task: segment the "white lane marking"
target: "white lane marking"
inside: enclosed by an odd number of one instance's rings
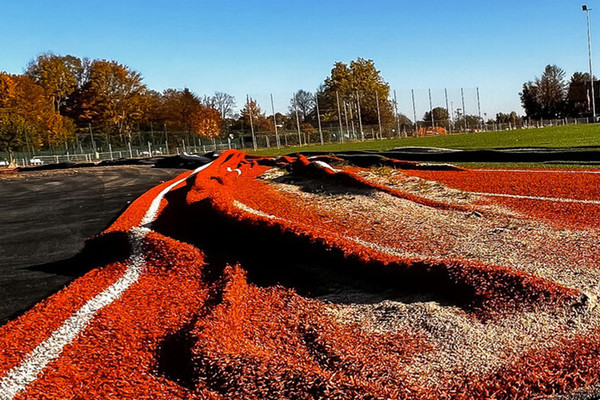
[[[327,169],[335,173],[339,172],[341,171],[334,168],[327,163],[323,161],[318,160],[313,162],[324,169]]]
[[[170,185],[159,193],[154,199],[145,214],[139,226],[131,229],[128,234],[132,250],[129,260],[129,264],[124,274],[110,286],[90,300],[82,307],[76,311],[56,330],[51,334],[49,338],[42,342],[16,366],[9,370],[0,381],[0,400],[12,400],[16,395],[25,390],[28,385],[33,382],[48,364],[58,358],[65,347],[78,337],[97,313],[103,308],[120,298],[125,291],[137,282],[143,271],[143,267],[146,262],[143,251],[143,241],[150,230],[145,226],[151,223],[156,217],[163,197],[173,188],[200,171],[208,167],[212,162],[198,168],[190,174]]]
[[[480,260],[470,257],[459,259],[447,259],[437,256],[430,256],[418,253],[406,251],[399,248],[395,248],[371,242],[355,237],[342,236],[343,238],[356,244],[388,255],[411,260],[413,262],[427,262],[440,264],[454,261],[458,263],[471,262],[479,264]],[[268,214],[250,207],[234,199],[233,206],[239,209],[254,215],[281,222],[285,222],[289,224],[295,224],[291,221],[271,214]],[[568,289],[572,289],[579,290],[584,296],[588,296],[591,300],[590,307],[596,303],[597,296],[588,292],[568,286],[564,286]],[[546,280],[543,276],[538,276],[525,270],[515,269],[511,267],[508,268],[523,272],[530,276]],[[559,286],[563,286],[561,283]]]
[[[521,199],[531,200],[546,201],[554,202],[573,203],[600,205],[600,200],[587,200],[567,198],[559,198],[538,196],[520,195],[513,194],[491,193],[479,192],[475,192],[465,191],[468,193],[475,195],[491,197],[499,197]]]
[[[591,174],[600,174],[600,171],[580,170],[537,170],[515,169],[468,169],[469,172],[508,172],[531,173],[570,173]]]
[[[408,252],[401,249],[389,247],[370,242],[354,237],[349,237],[345,236],[342,238],[357,244],[389,255],[413,259],[414,260],[427,260],[440,262],[444,259],[437,257],[428,257],[422,254],[412,252]],[[250,214],[276,221],[283,222],[290,224],[295,224],[290,220],[283,218],[257,210],[247,205],[236,200],[233,200],[233,206]]]
[[[144,262],[143,255],[136,257],[132,255],[129,266],[121,277],[101,293],[88,301],[85,305],[75,312],[56,330],[52,333],[50,337],[38,345],[20,364],[9,371],[0,383],[0,399],[12,399],[34,381],[37,377],[48,364],[58,358],[66,345],[70,344],[88,324],[97,312],[117,299],[133,284],[137,281],[141,273]],[[134,254],[140,254],[143,239],[148,229],[144,228],[134,228],[129,237],[134,247]]]
[[[227,169],[225,169],[229,172],[233,172],[234,171],[238,173],[238,177],[239,176],[242,174],[241,170],[237,168],[235,169],[231,169],[231,167],[227,167]]]
[[[234,207],[251,214],[265,218],[282,221],[288,222],[292,222],[290,221],[286,220],[271,214],[268,214],[250,207],[245,204],[238,201],[239,200],[234,200],[233,203]]]
[[[175,187],[184,181],[188,178],[196,174],[207,167],[213,163],[211,162],[200,167],[196,169],[186,177],[181,179],[170,185],[162,191],[159,194],[152,202],[141,222],[140,225],[144,226],[153,222],[156,217],[161,202],[165,195]]]

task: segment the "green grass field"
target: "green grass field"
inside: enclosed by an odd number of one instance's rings
[[[458,134],[443,136],[421,137],[413,137],[398,139],[389,139],[376,141],[372,140],[361,142],[353,142],[303,146],[280,148],[261,149],[250,153],[266,155],[280,155],[308,151],[328,152],[354,150],[375,150],[380,151],[398,147],[409,147],[413,146],[453,148],[460,149],[530,147],[565,147],[600,146],[600,124],[590,124],[588,125],[572,125],[556,127],[525,129],[506,131]]]

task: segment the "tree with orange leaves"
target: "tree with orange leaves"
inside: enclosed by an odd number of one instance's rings
[[[143,83],[141,74],[125,66],[114,61],[100,60],[94,60],[90,66],[88,81],[83,86],[80,97],[81,118],[82,122],[93,122],[102,124],[112,133],[126,136],[130,140],[131,131],[136,123],[142,120],[143,114],[144,96],[147,89]]]
[[[72,123],[55,112],[53,101],[47,96],[43,88],[35,83],[32,79],[26,76],[0,73],[0,147],[9,154],[9,161],[13,163],[13,151],[26,146],[34,149],[53,146],[62,143],[72,135]]]
[[[220,126],[221,124],[221,115],[216,109],[209,107],[199,105],[191,115],[191,127],[194,133],[201,137],[209,138],[213,139],[219,136],[221,132]]]
[[[82,79],[85,69],[86,61],[70,55],[64,56],[60,56],[50,53],[46,53],[38,56],[35,60],[30,62],[27,68],[26,75],[31,78],[38,84],[43,87],[47,95],[52,99],[56,113],[64,115],[64,107],[69,99],[79,87],[83,84]]]

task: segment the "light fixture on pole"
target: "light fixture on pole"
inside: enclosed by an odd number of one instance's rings
[[[589,65],[590,82],[591,90],[591,104],[593,121],[595,124],[596,120],[595,95],[594,88],[594,79],[592,65],[591,35],[590,26],[589,11],[592,11],[586,5],[582,5],[582,11],[586,12],[587,27],[588,43]]]

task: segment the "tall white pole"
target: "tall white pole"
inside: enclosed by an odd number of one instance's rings
[[[454,110],[453,103],[451,100],[450,105],[450,115],[451,127],[454,127]]]
[[[411,89],[412,102],[413,110],[413,115],[415,127],[415,134],[413,135],[417,136],[418,132],[418,126],[416,114],[416,110],[414,93],[414,89]]]
[[[251,128],[252,139],[253,145],[253,149],[256,150],[257,150],[257,143],[254,131],[253,121],[252,114],[252,109],[250,99],[248,95],[247,96],[247,101],[249,116]]]
[[[361,140],[364,141],[365,139],[363,130],[362,119],[360,103],[360,96],[358,91],[356,91],[357,103],[358,115],[359,123],[359,127],[361,136]]]
[[[343,143],[344,141],[344,136],[342,123],[341,116],[341,111],[339,99],[339,93],[340,92],[336,91],[336,97],[338,112],[338,119],[340,131],[339,130],[340,138],[340,142]]]
[[[353,106],[350,102],[350,104],[344,103],[347,104],[347,108],[349,112],[350,122],[351,120],[352,136],[353,138],[358,139],[358,135],[357,135],[355,127],[353,110]],[[349,130],[348,133],[349,135]]]
[[[379,102],[378,93],[377,91],[375,92],[376,96],[377,113],[378,117],[379,133],[379,139],[382,140],[382,128],[380,111],[380,107]]]
[[[478,111],[478,116],[480,123],[480,130],[482,130],[483,121],[481,117],[480,97],[479,91],[479,87],[477,87],[476,90],[477,97]]]
[[[321,145],[325,144],[324,143],[324,140],[322,130],[320,118],[320,114],[318,100],[318,92],[315,92],[315,101],[317,116],[319,132]]]
[[[446,111],[449,115],[450,111],[448,103],[448,97],[447,88],[445,88],[444,91],[445,95]],[[450,119],[450,114],[447,123],[448,121],[447,127],[448,125],[448,130],[449,134],[451,132]]]
[[[280,140],[278,132],[276,117],[274,107],[273,95],[271,94],[270,94],[272,109],[274,126],[276,138],[276,142],[277,148],[280,148]]]
[[[589,13],[590,9],[585,5],[583,5],[582,8],[586,13],[587,26],[588,44],[589,61],[590,79],[591,92],[592,112],[593,122],[596,122],[595,93],[594,90],[594,80],[592,64],[591,34]]]
[[[466,133],[467,130],[467,118],[465,106],[464,97],[464,92],[463,88],[461,88],[461,92],[462,106],[463,110],[462,110],[464,122],[464,127]]]
[[[349,137],[350,137],[350,132],[348,118],[348,106],[346,102],[344,100],[344,115],[346,127],[346,131]]]
[[[293,94],[294,101],[295,115],[296,115],[297,129],[299,141],[299,145],[302,145],[302,138],[300,126],[298,110],[298,106],[296,93]]]
[[[393,91],[394,95],[394,105],[396,118],[397,124],[397,130],[398,138],[401,138],[400,127],[400,123],[398,111],[397,99],[396,95],[396,91],[395,90]]]
[[[432,127],[432,133],[435,134],[435,121],[433,113],[432,100],[431,93],[431,89],[428,89],[429,100],[430,110],[430,116]]]

